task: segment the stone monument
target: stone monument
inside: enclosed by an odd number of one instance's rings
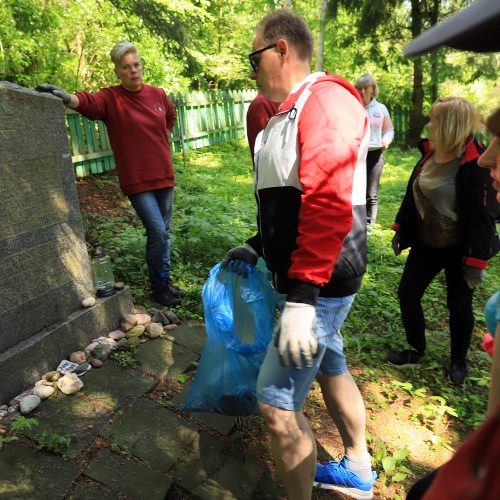
[[[127,289],[105,299],[99,299],[94,307],[82,310],[81,301],[94,293],[79,206],[65,123],[64,107],[60,99],[47,94],[43,94],[6,82],[0,82],[0,404],[28,387],[46,371],[51,370],[72,351],[83,347],[90,340],[118,328],[120,317],[132,309],[130,293]]]

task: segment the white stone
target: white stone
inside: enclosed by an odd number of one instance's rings
[[[37,396],[42,400],[44,400],[48,398],[53,395],[55,391],[54,387],[45,385],[40,385],[33,390],[33,395]]]
[[[48,386],[53,387],[53,383],[42,379],[42,380],[37,381],[35,384],[35,388],[41,386]],[[33,392],[34,393],[35,393],[34,389]]]
[[[117,341],[125,337],[126,334],[122,331],[120,330],[116,330],[109,333],[108,336],[110,338],[113,340]]]
[[[163,332],[163,325],[160,323],[151,323],[146,326],[145,332],[147,336],[153,339],[159,337]]]
[[[58,388],[65,394],[69,395],[77,392],[83,387],[83,383],[79,377],[74,373],[68,373],[58,380],[57,383]]]
[[[88,298],[83,299],[81,303],[82,307],[86,308],[94,306],[96,302],[96,299],[93,297],[88,297]]]
[[[40,405],[41,401],[40,397],[36,395],[30,395],[25,397],[20,400],[20,410],[22,414],[27,414],[31,412],[35,409]]]

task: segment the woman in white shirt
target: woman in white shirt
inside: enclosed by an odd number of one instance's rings
[[[384,162],[383,150],[388,148],[394,137],[394,129],[387,109],[385,105],[380,103],[376,100],[379,90],[375,80],[370,74],[364,74],[356,81],[355,86],[361,96],[366,111],[369,117],[371,130],[369,147],[366,161],[367,171],[367,189],[366,193],[367,197],[366,203],[368,231],[371,232],[376,220],[378,205],[378,194],[379,184]]]

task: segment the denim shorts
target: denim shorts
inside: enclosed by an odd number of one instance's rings
[[[270,343],[257,380],[257,400],[268,405],[291,411],[299,411],[313,382],[317,375],[326,375],[335,376],[340,375],[348,371],[347,365],[343,351],[343,341],[340,328],[348,314],[355,297],[354,293],[353,295],[337,298],[327,298],[319,297],[316,305],[318,346],[318,354],[313,360],[313,366],[296,369],[291,364],[287,367],[283,367],[280,363],[278,350],[274,345],[274,338]],[[282,296],[277,299],[280,304]]]

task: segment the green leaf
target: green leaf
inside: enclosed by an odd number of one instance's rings
[[[395,468],[397,464],[396,460],[392,457],[387,457],[382,461],[382,465],[385,472],[389,473],[396,469]]]

